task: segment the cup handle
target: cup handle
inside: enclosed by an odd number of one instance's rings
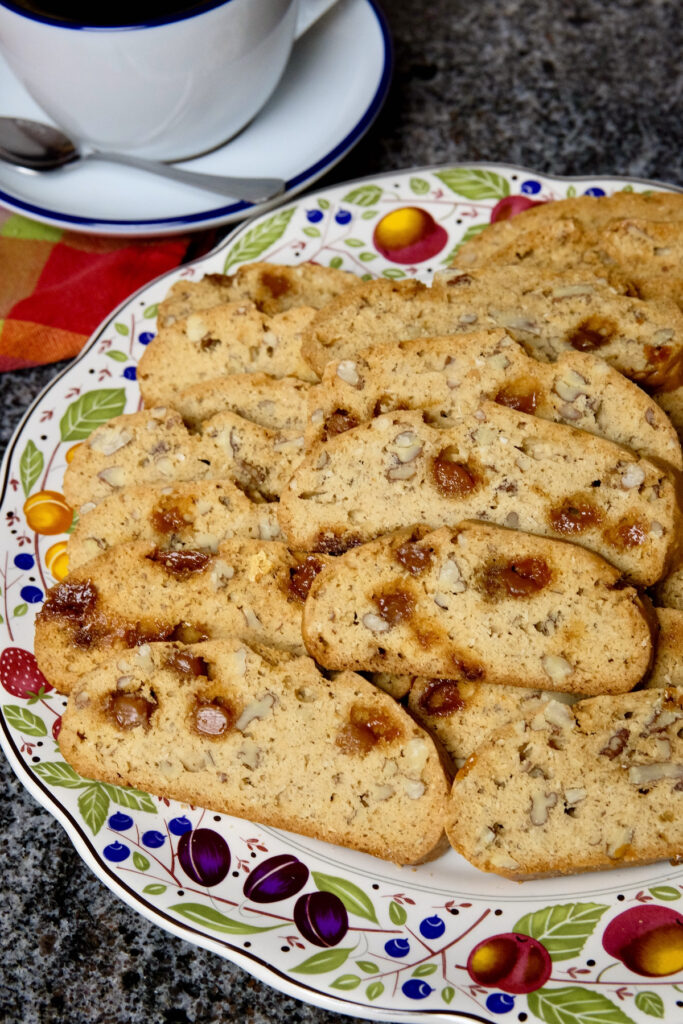
[[[295,39],[299,38],[332,7],[339,0],[299,0],[299,6],[296,26],[295,31]]]

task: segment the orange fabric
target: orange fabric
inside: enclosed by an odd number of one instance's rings
[[[33,222],[19,215],[0,210],[0,372],[58,361],[75,356],[103,319],[132,293],[161,274],[182,263],[187,254],[190,239],[186,236],[145,239],[112,238],[73,233]]]

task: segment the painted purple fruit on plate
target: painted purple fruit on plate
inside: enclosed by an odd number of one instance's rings
[[[606,952],[620,961],[634,973],[648,977],[660,977],[674,974],[683,970],[683,915],[673,909],[659,905],[639,905],[624,911],[610,922],[603,935],[603,946]]]
[[[301,890],[308,880],[309,874],[308,868],[297,858],[289,854],[283,854],[268,858],[260,863],[249,875],[244,884],[243,891],[246,898],[257,903],[271,903],[293,896]]]
[[[182,833],[178,842],[177,853],[182,868],[189,877],[198,884],[208,887],[216,885],[222,881],[228,873],[231,861],[229,847],[221,835],[211,829],[199,828]]]
[[[315,945],[323,947],[331,947],[337,945],[348,931],[348,915],[345,907],[340,898],[329,892],[319,891],[299,896],[294,908],[294,921],[302,936]]]
[[[373,234],[373,245],[382,255],[393,262],[401,264],[416,264],[430,259],[443,250],[448,242],[448,235],[445,229],[435,221],[431,214],[422,208],[410,206],[394,210],[384,216],[378,223]]]
[[[552,964],[550,956],[544,946],[537,940],[526,935],[512,932],[497,935],[484,940],[474,947],[468,958],[467,969],[474,982],[486,987],[496,987],[507,993],[514,994],[527,994],[543,986],[550,976]]]

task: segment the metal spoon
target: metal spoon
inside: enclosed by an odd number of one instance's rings
[[[238,200],[254,203],[261,202],[281,194],[285,188],[285,181],[275,178],[243,178],[222,176],[186,171],[171,165],[130,155],[87,148],[79,149],[74,142],[58,128],[23,118],[0,117],[0,159],[29,172],[47,172],[85,160],[97,160],[126,165]]]

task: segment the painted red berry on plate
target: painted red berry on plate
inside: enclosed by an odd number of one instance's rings
[[[495,987],[509,994],[527,994],[543,986],[550,976],[552,964],[548,952],[539,941],[529,936],[517,933],[504,933],[483,940],[471,951],[467,964],[467,969],[474,982],[486,987]]]
[[[503,198],[492,208],[490,219],[492,223],[503,220],[507,220],[528,209],[537,205],[541,205],[543,201],[531,200],[527,196],[519,195],[511,195]]]
[[[603,935],[603,947],[608,954],[623,962],[634,973],[648,977],[658,977],[671,975],[683,970],[683,915],[673,909],[659,905],[638,905],[621,913],[609,923]]]
[[[28,698],[39,692],[42,686],[43,692],[50,692],[53,688],[47,681],[38,667],[35,657],[31,652],[15,647],[8,647],[0,655],[0,685],[13,696],[19,698]]]

